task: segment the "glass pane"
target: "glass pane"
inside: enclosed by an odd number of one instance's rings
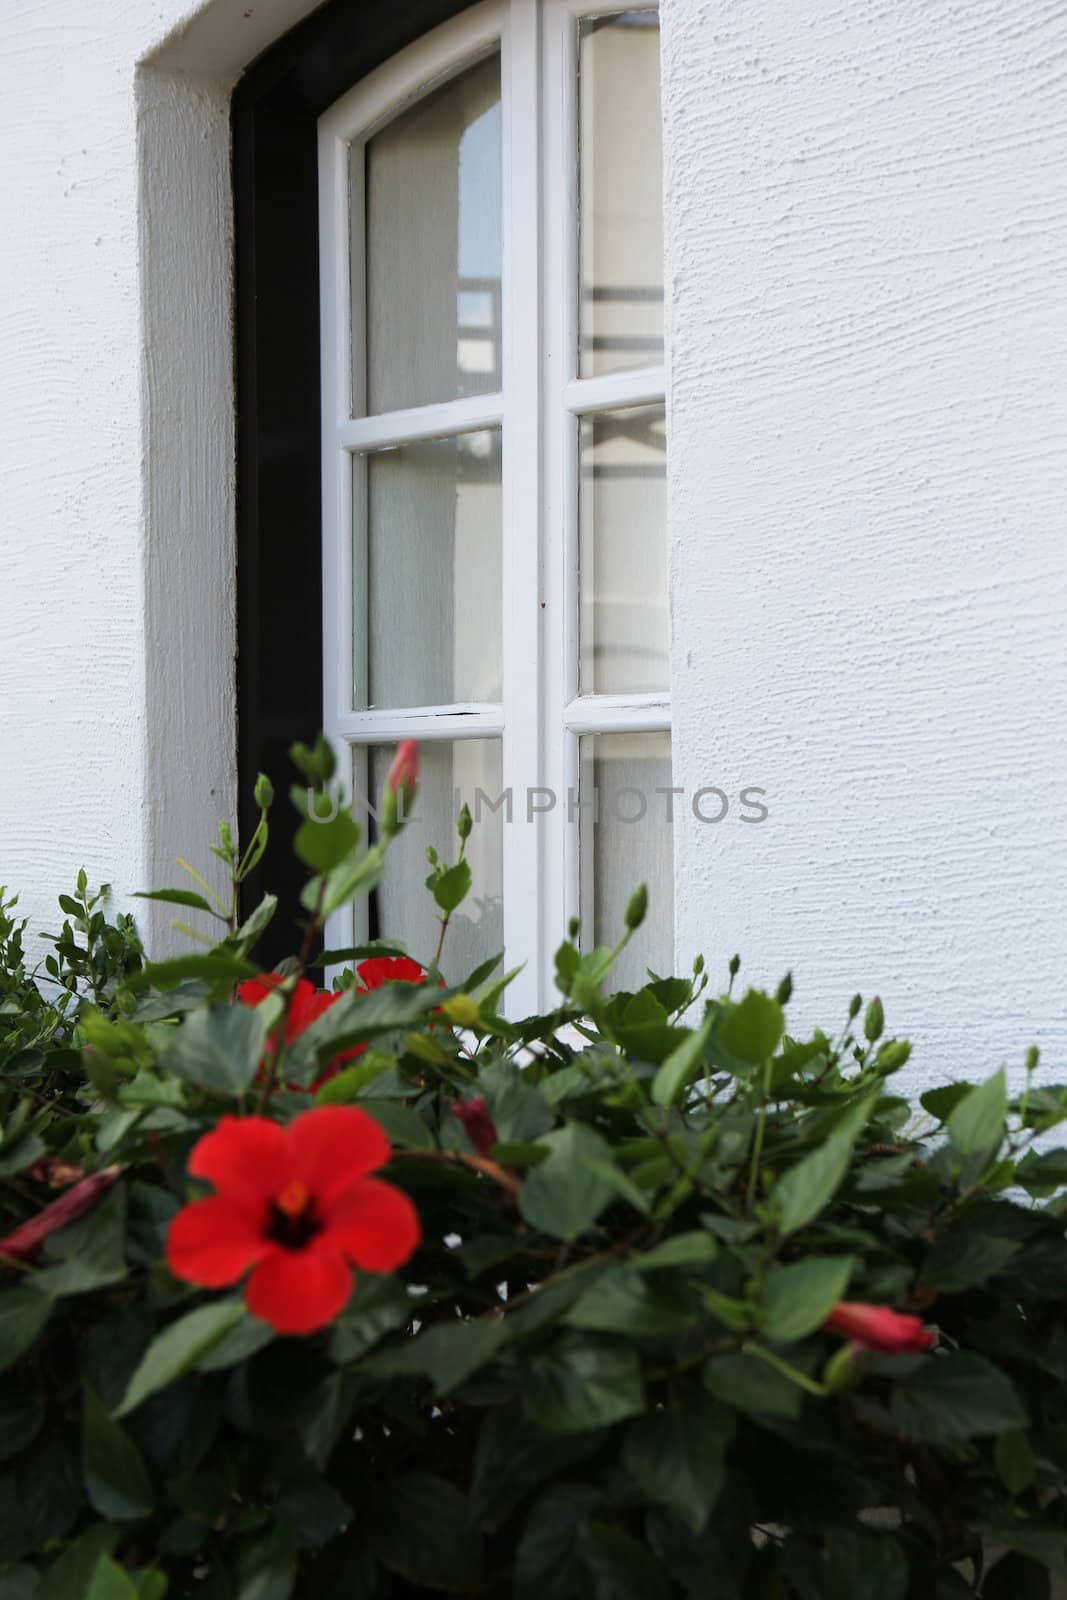
[[[583,418],[580,427],[579,555],[580,605],[580,690],[583,694],[649,692],[669,688],[665,526],[665,411],[662,405],[607,412]]]
[[[589,735],[580,740],[579,770],[580,800],[581,919],[583,947],[614,944],[623,935],[625,907],[635,887],[646,882],[650,901],[646,919],[611,971],[611,988],[634,990],[644,985],[649,966],[660,976],[671,973],[673,962],[673,797],[667,792],[671,785],[670,735],[666,732]]]
[[[496,429],[418,443],[355,458],[354,479],[358,498],[365,473],[366,565],[356,560],[355,704],[395,708],[463,702],[499,702],[501,695],[501,439]]]
[[[659,26],[656,12],[638,10],[581,21],[579,39],[580,332],[579,373],[582,377],[657,364],[663,360],[663,319],[662,152],[659,86]]]
[[[426,965],[434,955],[440,931],[440,913],[424,883],[428,872],[425,850],[431,844],[444,860],[455,862],[459,848],[454,824],[464,802],[469,805],[476,822],[465,853],[472,869],[472,889],[466,900],[451,917],[439,965],[447,981],[462,982],[478,963],[503,948],[502,879],[503,808],[492,812],[502,788],[501,745],[499,739],[421,743],[419,784],[413,814],[389,850],[383,878],[371,896],[369,936],[402,941],[414,957]],[[395,752],[395,745],[354,749],[354,791],[357,797],[379,796]]]
[[[366,165],[352,172],[352,216],[360,220],[360,188],[365,180],[366,304],[353,306],[353,329],[366,317],[366,410],[370,414],[500,390],[501,171],[499,55],[492,55],[414,103],[367,142],[353,147],[352,162]],[[353,371],[353,393],[359,415],[364,373]]]

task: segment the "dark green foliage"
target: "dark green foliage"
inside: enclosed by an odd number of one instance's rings
[[[147,967],[130,919],[109,922],[81,874],[45,962],[31,961],[15,902],[0,895],[0,1238],[33,1219],[80,1175],[121,1169],[91,1207],[0,1268],[0,1596],[24,1600],[389,1600],[457,1593],[497,1600],[927,1600],[1050,1596],[1067,1569],[1067,1154],[1034,1138],[1067,1118],[1067,1089],[1039,1082],[1033,1054],[1017,1100],[1000,1072],[928,1090],[915,1108],[886,1083],[908,1058],[906,1043],[886,1037],[882,1002],[853,1000],[844,1027],[799,1040],[788,1035],[789,980],[773,995],[753,990],[706,998],[703,962],[686,978],[655,978],[637,994],[610,994],[611,949],[559,948],[559,1008],[516,1024],[498,1010],[510,976],[489,960],[461,988],[447,987],[447,919],[471,889],[462,818],[457,862],[429,861],[441,942],[420,956],[434,982],[347,993],[287,1049],[262,1054],[284,1002],[251,1011],[233,999],[274,908],[270,896],[241,925],[235,905],[185,888],[155,898],[219,921],[221,938],[177,961]],[[222,1116],[260,1111],[284,1122],[315,1103],[354,1103],[380,1122],[395,1147],[387,1178],[413,1197],[424,1244],[398,1275],[362,1276],[338,1321],[310,1338],[282,1337],[247,1313],[239,1287],[205,1294],[171,1278],[161,1259],[169,1220],[199,1189],[185,1174],[190,1148]],[[389,839],[365,848],[352,821],[310,822],[304,787],[297,850],[312,875],[305,900],[312,921],[376,881]],[[913,1312],[939,1331],[934,1352],[854,1353],[823,1324],[841,1299]],[[215,849],[235,888],[265,847],[271,788],[261,783],[261,824],[242,855],[225,828]],[[497,1142],[475,1146],[455,1106],[482,1099]],[[304,777],[325,797],[333,767],[323,746],[297,752]],[[342,1073],[318,1082],[335,1054],[362,1046]],[[283,974],[312,973],[313,938]],[[638,893],[622,943],[646,915]]]

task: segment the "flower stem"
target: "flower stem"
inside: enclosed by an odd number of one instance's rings
[[[825,1387],[809,1377],[762,1345],[752,1344],[743,1346],[744,1353],[750,1354],[762,1360],[805,1391],[820,1398],[825,1398],[828,1392]]]

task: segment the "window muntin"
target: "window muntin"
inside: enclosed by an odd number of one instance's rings
[[[355,793],[372,793],[383,750],[407,735],[421,739],[426,772],[492,748],[484,794],[511,794],[510,815],[483,807],[481,825],[494,864],[474,890],[494,911],[476,916],[462,949],[450,930],[445,969],[456,976],[504,944],[509,965],[526,963],[510,997],[517,1014],[550,1002],[552,954],[568,917],[581,912],[584,939],[607,931],[616,893],[608,846],[623,877],[649,876],[653,909],[629,956],[635,983],[647,964],[670,966],[670,826],[643,843],[577,826],[584,767],[615,771],[626,736],[655,737],[656,754],[626,768],[653,777],[669,769],[663,484],[664,441],[659,196],[659,111],[645,152],[642,208],[656,213],[637,253],[610,211],[619,173],[590,160],[590,130],[625,93],[611,91],[610,45],[618,33],[642,36],[640,101],[658,105],[658,35],[654,10],[625,13],[574,0],[488,0],[445,24],[359,85],[320,119],[320,201],[323,304],[324,694],[328,734],[353,749]],[[434,914],[423,888],[425,842],[449,850],[459,786],[423,783],[415,820],[391,855],[389,875],[369,918],[331,929],[330,944],[344,945],[378,927],[427,959]],[[419,118],[446,128],[434,202],[422,220],[390,216],[405,200],[397,173],[416,168]],[[426,284],[441,321],[426,349],[393,361],[412,333],[406,322],[389,351],[381,331]],[[500,484],[481,482],[483,515],[473,515],[464,440],[493,439]],[[481,206],[479,251],[463,253],[464,212],[490,193],[499,148],[500,197]],[[378,263],[415,230],[420,260],[382,275]],[[624,287],[627,271],[639,271],[636,296],[584,292]],[[488,498],[500,494],[495,552]],[[383,215],[389,246],[368,237]],[[380,186],[392,161],[396,194]],[[421,172],[409,192],[427,193]],[[500,106],[492,97],[499,60]]]

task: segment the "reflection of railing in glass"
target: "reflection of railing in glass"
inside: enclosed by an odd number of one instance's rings
[[[457,319],[459,379],[458,392],[462,396],[474,393],[493,392],[502,388],[502,306],[501,283],[499,277],[468,277],[459,277],[457,295]]]
[[[646,335],[588,333],[583,341],[583,348],[591,353],[624,355],[635,358],[626,362],[628,366],[643,366],[645,362],[636,358],[643,356],[648,358],[647,365],[653,365],[662,360],[663,349],[662,332],[657,330]],[[582,297],[587,305],[601,307],[635,305],[663,307],[663,290],[661,286],[587,286],[583,286]],[[590,327],[595,324],[592,316],[584,319]],[[612,363],[613,367],[623,363]]]
[[[579,581],[580,692],[617,694],[664,691],[668,685],[665,535],[665,416],[662,404],[600,412],[583,418],[580,425]]]

